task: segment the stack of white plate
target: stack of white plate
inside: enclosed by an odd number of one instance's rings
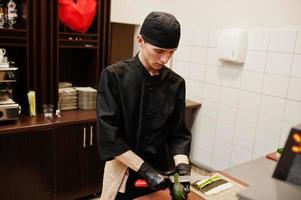
[[[60,110],[73,110],[77,109],[77,90],[72,87],[68,87],[64,88],[59,88],[59,101],[58,103],[60,107]]]
[[[96,98],[97,90],[94,89],[90,87],[75,87],[76,91],[77,89],[78,97],[78,108],[84,110],[92,110],[96,109]]]

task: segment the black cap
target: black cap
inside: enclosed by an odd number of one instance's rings
[[[162,12],[150,12],[152,13],[148,14],[143,23],[140,32],[141,35],[145,41],[157,47],[170,49],[168,48],[177,48],[179,43],[180,37],[180,24],[176,18],[172,15],[168,13]]]

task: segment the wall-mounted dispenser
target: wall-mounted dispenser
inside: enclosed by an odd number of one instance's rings
[[[221,32],[218,43],[218,46],[219,60],[237,63],[244,63],[246,58],[247,49],[248,37],[248,32],[244,30],[240,29],[226,29]]]

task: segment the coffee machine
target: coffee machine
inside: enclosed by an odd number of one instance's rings
[[[16,81],[16,74],[17,68],[13,67],[10,67],[8,63],[0,63],[0,122],[3,121],[14,120],[18,119],[20,114],[19,115],[20,106],[12,99],[13,95],[13,88],[14,84]]]

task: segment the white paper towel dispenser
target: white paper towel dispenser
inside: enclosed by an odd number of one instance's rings
[[[219,60],[237,63],[244,63],[246,58],[247,49],[248,37],[248,32],[244,30],[240,29],[226,29],[222,31],[221,32],[218,42],[218,46]]]

